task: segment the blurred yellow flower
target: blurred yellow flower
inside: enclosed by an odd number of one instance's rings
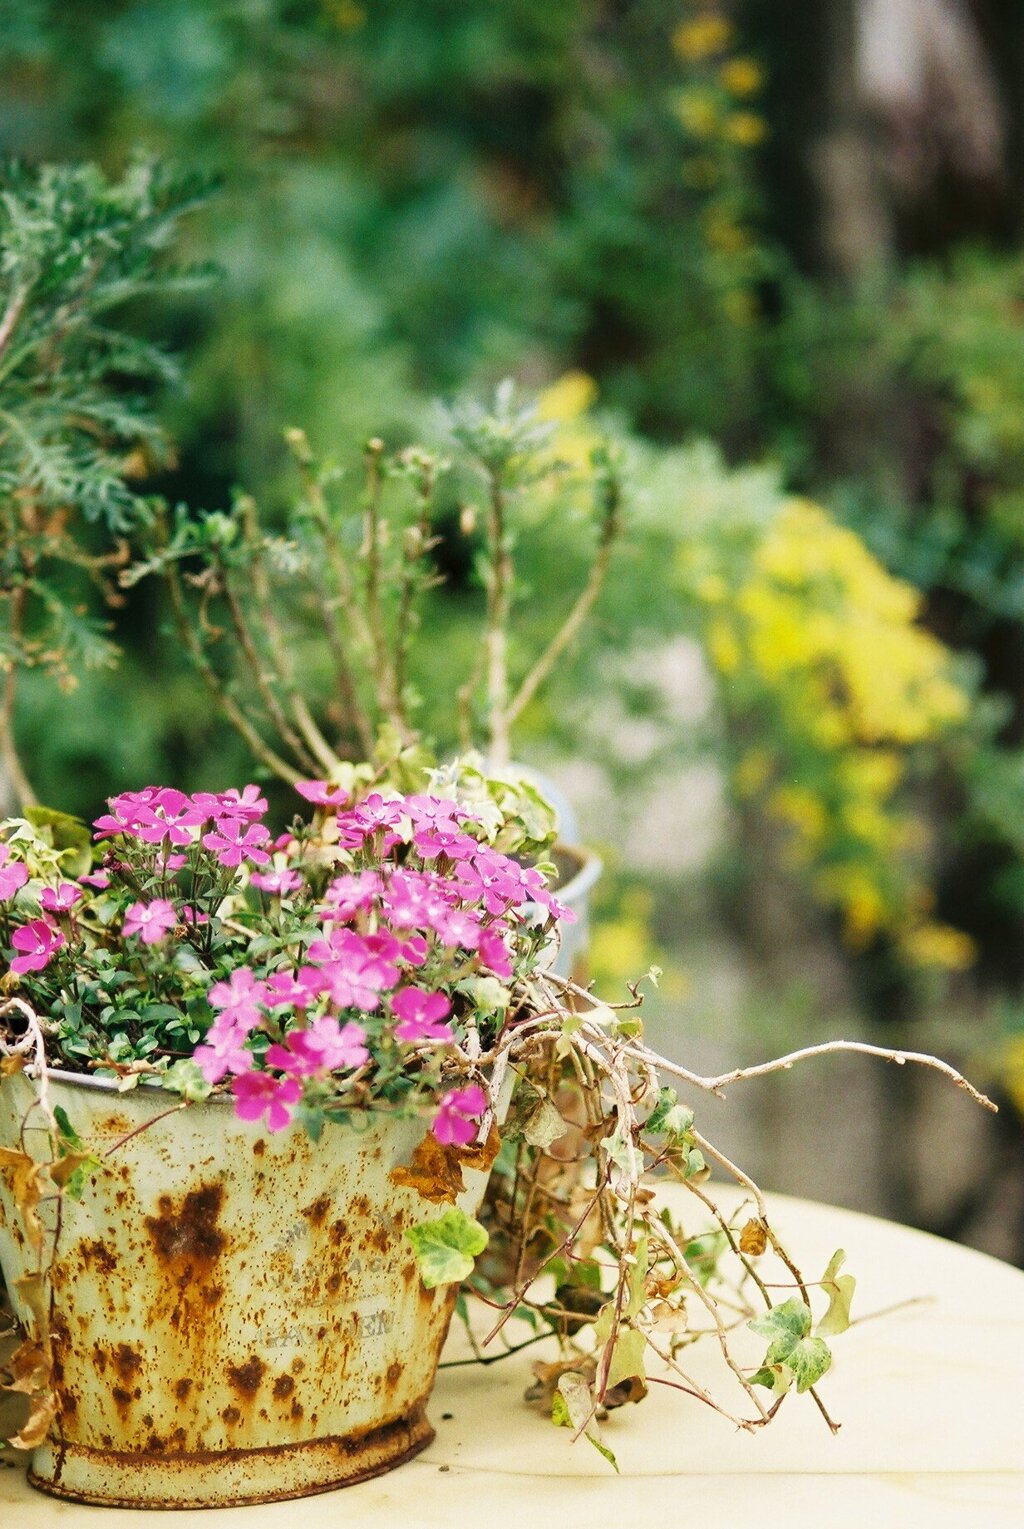
[[[739,253],[750,247],[750,233],[724,212],[716,209],[708,214],[705,220],[705,236],[710,247],[722,253],[729,254]]]
[[[723,131],[727,140],[741,147],[754,147],[762,143],[767,134],[767,125],[763,118],[755,113],[745,111],[732,113],[725,119]]]
[[[734,96],[745,97],[755,94],[761,89],[764,77],[762,68],[755,60],[745,57],[736,57],[723,64],[719,76],[724,87]]]
[[[708,634],[708,645],[710,656],[717,669],[724,675],[731,675],[739,669],[742,658],[742,654],[733,627],[724,621],[716,621],[711,624]]]
[[[757,298],[751,291],[735,289],[726,293],[722,300],[722,307],[726,317],[730,322],[740,328],[747,327],[755,322],[759,312]]]
[[[353,31],[364,25],[367,18],[365,8],[354,0],[323,0],[325,14],[342,30]]]
[[[1024,1034],[1010,1037],[1004,1048],[1000,1060],[999,1069],[1004,1086],[1019,1113],[1024,1117]]]
[[[686,61],[701,61],[721,52],[732,40],[734,29],[730,21],[719,15],[707,14],[679,24],[672,35],[672,46],[679,57]]]
[[[691,89],[676,93],[672,102],[674,113],[682,125],[695,136],[705,138],[714,135],[719,128],[720,116],[718,103],[714,95],[706,91]]]
[[[562,423],[575,420],[589,411],[596,401],[599,391],[597,383],[589,374],[581,370],[572,370],[562,375],[538,395],[538,416],[544,421]]]
[[[905,934],[900,942],[902,951],[911,964],[924,968],[937,968],[950,971],[963,971],[969,969],[975,959],[976,951],[974,943],[967,934],[945,924],[930,922],[912,929]]]
[[[592,455],[601,438],[587,416],[598,395],[598,387],[592,376],[581,370],[573,370],[564,374],[538,395],[538,415],[541,420],[559,426],[551,443],[540,456],[553,466],[557,464],[568,466],[580,479],[589,478],[592,468]],[[553,488],[557,480],[554,474],[549,485]]]

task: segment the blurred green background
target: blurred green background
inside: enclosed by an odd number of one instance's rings
[[[604,858],[591,967],[610,993],[655,962],[665,971],[647,1006],[654,1043],[712,1069],[839,1033],[940,1049],[996,1093],[1004,1109],[993,1125],[932,1080],[841,1061],[734,1098],[717,1130],[772,1184],[900,1216],[1024,1262],[1024,164],[1024,13],[1010,0],[824,0],[802,7],[761,0],[319,0],[0,1],[0,150],[30,162],[93,160],[115,176],[138,149],[217,180],[217,192],[181,225],[179,255],[218,264],[222,276],[197,294],[140,307],[133,325],[182,354],[187,382],[161,402],[174,456],[144,487],[197,508],[221,509],[240,485],[278,514],[293,491],[282,429],[300,425],[318,451],[352,463],[370,432],[396,446],[438,432],[433,400],[514,378],[559,426],[561,455],[582,463],[599,426],[626,444],[630,531],[591,629],[523,720],[516,751],[559,782]],[[157,594],[145,583],[112,615],[125,656],[119,669],[86,672],[70,694],[33,675],[19,702],[23,751],[43,800],[91,815],[110,791],[161,779],[223,786],[253,773],[170,638]],[[471,660],[480,594],[453,498],[436,558],[446,581],[435,597],[416,664],[429,730],[443,749],[454,739],[451,697]],[[521,529],[518,670],[585,577],[590,533],[570,486]]]

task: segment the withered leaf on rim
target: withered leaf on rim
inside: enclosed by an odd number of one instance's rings
[[[31,1247],[38,1252],[42,1246],[44,1229],[36,1210],[42,1194],[41,1178],[48,1172],[49,1164],[37,1162],[25,1153],[0,1147],[0,1170],[8,1178],[16,1206],[22,1217],[27,1238]]]
[[[458,1153],[438,1142],[429,1130],[414,1151],[408,1167],[400,1165],[391,1170],[389,1177],[396,1185],[413,1189],[424,1199],[432,1203],[452,1203],[466,1189]]]
[[[46,1347],[28,1338],[12,1354],[5,1367],[13,1378],[1,1388],[8,1391],[34,1395],[47,1389],[51,1380],[51,1361]]]
[[[28,1419],[19,1432],[8,1440],[11,1447],[27,1450],[35,1449],[45,1440],[57,1411],[57,1401],[53,1392],[48,1391],[33,1398]]]

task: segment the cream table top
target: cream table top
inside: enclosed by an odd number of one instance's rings
[[[602,1427],[622,1469],[618,1477],[584,1441],[577,1444],[520,1400],[543,1344],[496,1365],[442,1370],[430,1409],[438,1438],[420,1457],[376,1480],[300,1501],[207,1512],[126,1511],[73,1505],[47,1498],[27,1487],[21,1464],[0,1468],[0,1529],[162,1529],[203,1522],[207,1529],[350,1529],[470,1529],[587,1529],[701,1522],[729,1529],[748,1524],[764,1529],[1024,1529],[1024,1274],[973,1251],[860,1214],[774,1195],[768,1200],[774,1223],[809,1277],[820,1275],[837,1245],[848,1251],[847,1270],[859,1278],[853,1316],[912,1299],[915,1305],[857,1324],[833,1343],[835,1363],[819,1389],[843,1430],[833,1439],[809,1398],[792,1397],[769,1428],[749,1436],[688,1397],[657,1386],[640,1406],[620,1409]],[[723,1396],[718,1356],[707,1342],[689,1356],[690,1370]],[[446,1357],[461,1355],[454,1332]]]

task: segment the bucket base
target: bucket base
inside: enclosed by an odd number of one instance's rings
[[[168,1451],[160,1454],[126,1453],[72,1443],[42,1445],[35,1453],[28,1477],[31,1486],[48,1495],[91,1505],[163,1509],[232,1507],[286,1500],[331,1491],[384,1473],[420,1453],[435,1437],[422,1405],[409,1413],[359,1436],[327,1438],[264,1448],[195,1453]]]

